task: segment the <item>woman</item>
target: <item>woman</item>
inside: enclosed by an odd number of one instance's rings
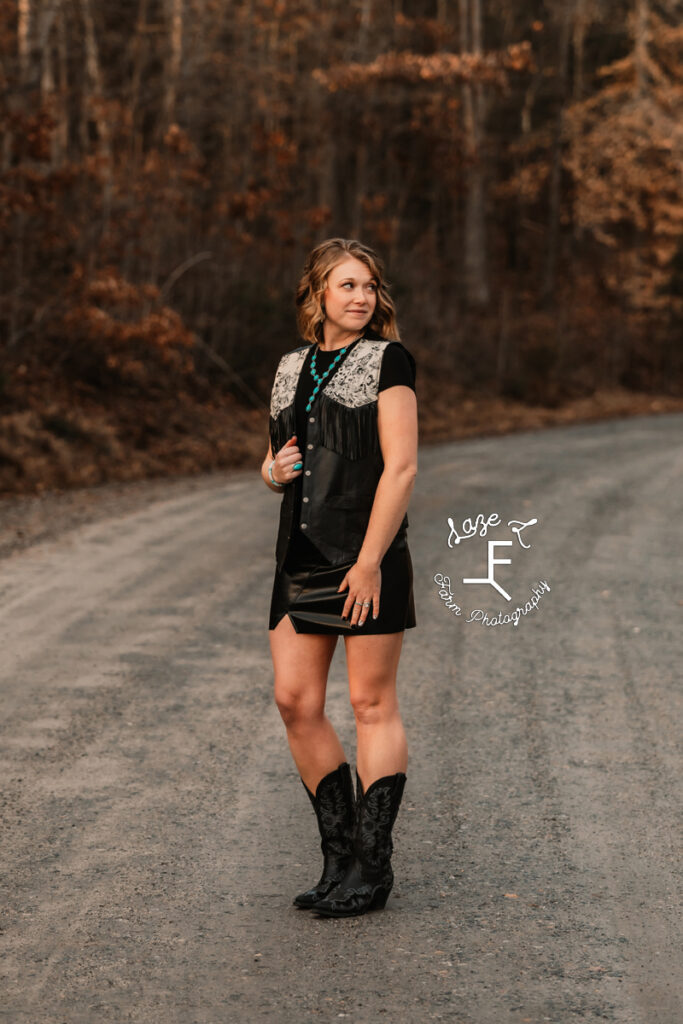
[[[393,884],[391,832],[406,783],[407,743],[396,697],[396,677],[404,629],[416,626],[406,513],[417,470],[417,413],[414,358],[399,341],[394,308],[377,254],[358,241],[332,237],[318,245],[308,257],[296,294],[298,328],[307,343],[282,356],[270,395],[269,450],[261,469],[265,483],[282,497],[269,628],[275,680],[275,699],[285,724],[290,749],[318,820],[324,863],[319,883],[293,899],[296,906],[327,916],[351,916],[384,906]],[[327,675],[339,634],[344,636],[350,693],[357,729],[356,797],[343,747],[325,712]]]

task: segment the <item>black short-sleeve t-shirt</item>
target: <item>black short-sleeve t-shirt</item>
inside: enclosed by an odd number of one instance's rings
[[[416,365],[413,358],[400,342],[391,342],[385,347],[378,385],[379,392],[396,385],[405,385],[415,390]],[[293,528],[288,551],[288,561],[321,564],[331,564],[299,528],[302,500],[303,474],[299,474],[291,486],[295,488],[294,503]],[[311,351],[307,353],[299,377],[295,400],[297,446],[303,453],[306,444],[307,402],[316,383],[310,372],[314,346],[311,346]],[[318,351],[316,362],[316,372],[320,375],[332,365],[339,351]],[[325,384],[329,381],[360,339],[349,344],[329,376],[325,380]],[[364,337],[377,337],[367,333]]]
[[[396,385],[405,385],[415,390],[415,369],[409,358],[407,351],[400,342],[392,342],[386,347],[383,358],[378,387],[379,392]]]

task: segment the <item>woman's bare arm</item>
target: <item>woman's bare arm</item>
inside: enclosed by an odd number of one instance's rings
[[[359,564],[369,568],[378,568],[406,513],[417,473],[418,426],[416,394],[408,385],[395,385],[378,393],[378,430],[384,465],[384,469],[379,480],[364,540],[357,560]]]

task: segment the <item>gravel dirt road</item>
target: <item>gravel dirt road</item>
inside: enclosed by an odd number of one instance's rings
[[[321,863],[315,818],[290,756],[273,689],[267,627],[279,499],[250,471],[154,492],[125,511],[102,508],[96,517],[7,554],[0,562],[2,849],[0,1020],[20,1024],[170,1024],[388,1022],[680,1024],[683,1019],[681,896],[681,744],[683,415],[625,419],[423,448],[409,516],[418,626],[405,634],[398,689],[410,748],[406,788],[394,831],[396,884],[385,910],[346,920],[320,918],[291,906],[292,896],[318,879]],[[340,639],[329,679],[328,710],[354,765],[355,734]],[[447,516],[456,523],[497,512],[503,525],[449,548]],[[506,538],[513,545],[496,549],[496,579],[512,594],[509,603],[489,585],[461,583],[486,574],[486,540]],[[516,626],[468,621],[472,608],[494,616],[524,605],[535,589],[541,595]],[[446,605],[433,576],[448,575],[461,616]],[[514,535],[506,523],[539,520]]]

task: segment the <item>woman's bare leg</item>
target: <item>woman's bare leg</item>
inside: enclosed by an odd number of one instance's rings
[[[356,765],[364,790],[376,779],[399,772],[406,772],[408,759],[407,740],[398,705],[396,690],[396,677],[404,632],[390,634],[345,636],[346,655],[351,701],[355,714],[357,734],[357,754]]]
[[[289,615],[285,614],[275,629],[269,631],[271,651],[274,668],[274,696],[287,731],[287,737],[292,755],[302,779],[311,792],[315,794],[319,781],[347,759],[340,741],[325,712],[325,701],[328,672],[338,637],[334,635],[296,634]]]

